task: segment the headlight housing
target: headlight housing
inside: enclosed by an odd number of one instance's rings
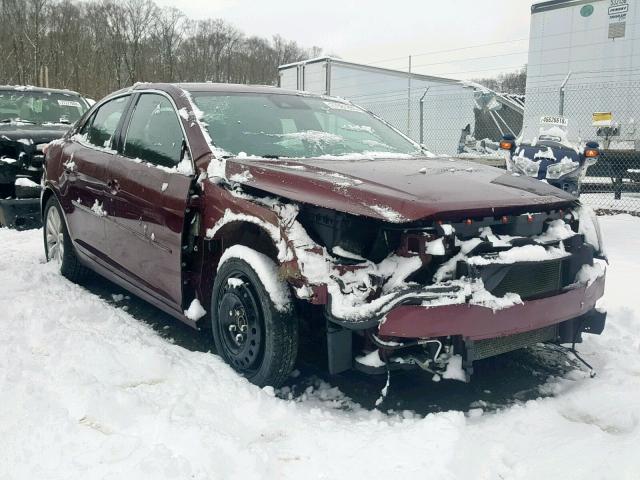
[[[549,179],[558,179],[563,176],[573,172],[580,168],[580,164],[565,157],[561,162],[550,165],[547,168],[547,173],[546,177]]]
[[[539,162],[530,160],[530,159],[521,156],[517,156],[512,159],[513,172],[532,177],[537,177],[539,170],[540,166]]]

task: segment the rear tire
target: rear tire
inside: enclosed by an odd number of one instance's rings
[[[48,200],[45,206],[43,218],[43,231],[45,252],[47,261],[55,262],[58,266],[60,273],[68,279],[76,283],[85,278],[88,271],[80,262],[77,256],[72,242],[69,235],[62,210],[55,196],[51,196]]]
[[[217,353],[231,366],[253,383],[261,387],[269,385],[277,388],[287,379],[295,364],[298,348],[298,324],[291,304],[284,312],[276,309],[262,281],[251,266],[244,260],[232,257],[226,260],[220,265],[214,283],[212,295],[212,331]],[[268,257],[264,256],[264,260],[273,263]],[[276,277],[270,281],[281,282]]]

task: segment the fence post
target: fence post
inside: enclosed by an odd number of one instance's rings
[[[562,83],[560,88],[559,109],[559,116],[563,116],[564,114],[565,89],[567,83],[570,77],[572,72],[570,71],[567,75]]]
[[[424,140],[424,99],[429,90],[430,87],[427,87],[425,91],[421,97],[419,101],[420,121],[420,131],[419,135],[420,141],[420,145],[422,145]]]
[[[411,137],[410,133],[411,117],[411,92],[412,58],[410,54],[407,61],[409,61],[408,66],[408,88],[407,109],[408,107],[407,114],[407,136]]]

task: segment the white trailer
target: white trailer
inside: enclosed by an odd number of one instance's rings
[[[516,99],[499,95],[481,86],[446,78],[418,74],[354,63],[328,57],[315,59],[279,66],[280,87],[342,97],[352,101],[376,114],[416,141],[422,143],[433,153],[453,155],[460,153],[463,131],[480,139],[499,140],[501,135],[508,133],[518,134],[521,128],[523,107]]]
[[[640,130],[635,126],[640,117],[640,0],[552,0],[532,5],[525,108],[522,141],[530,141],[537,136],[541,117],[548,115],[559,115],[568,119],[568,139],[577,143],[593,140],[608,150],[632,152],[640,150]]]

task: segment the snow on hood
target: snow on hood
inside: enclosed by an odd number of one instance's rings
[[[416,157],[365,159],[360,158],[270,159],[234,157],[226,160],[223,172],[220,164],[213,160],[209,168],[210,177],[223,177],[287,199],[320,206],[357,215],[362,215],[394,223],[403,223],[449,212],[463,212],[470,215],[494,214],[499,209],[528,208],[532,211],[569,204],[575,200],[571,195],[532,179],[515,177],[499,169],[452,158],[438,159]]]

